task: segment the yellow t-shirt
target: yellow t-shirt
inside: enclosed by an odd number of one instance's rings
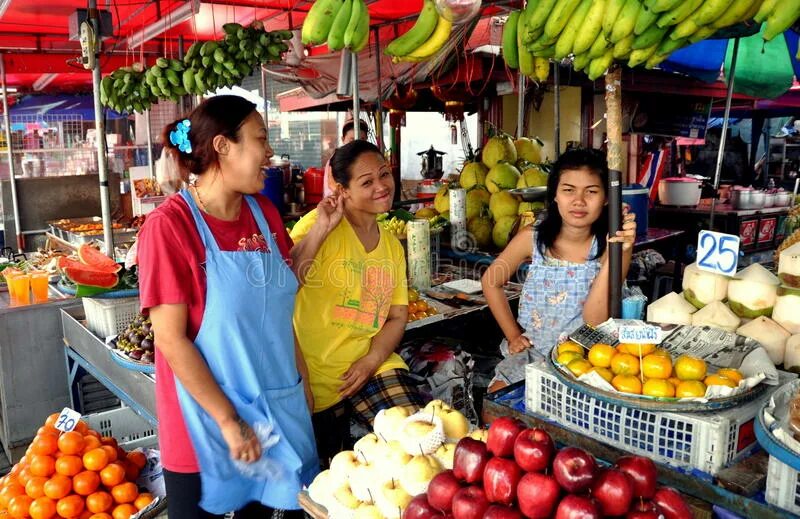
[[[405,254],[402,246],[395,236],[380,227],[380,241],[373,251],[367,252],[347,219],[343,217],[338,226],[332,230],[323,243],[297,295],[294,316],[294,326],[303,355],[308,366],[310,383],[315,402],[315,412],[329,408],[340,401],[341,377],[355,361],[364,356],[370,348],[372,338],[379,332],[387,318],[390,305],[407,305],[408,299]],[[291,233],[294,242],[298,243],[307,235],[317,218],[317,213],[314,209],[296,224]],[[399,355],[393,353],[378,369],[377,374],[393,369],[409,369]]]

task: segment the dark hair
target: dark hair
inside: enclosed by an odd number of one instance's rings
[[[188,117],[179,119],[166,126],[163,132],[162,141],[165,147],[172,150],[178,158],[178,162],[184,176],[188,178],[188,173],[197,174],[202,173],[218,162],[218,155],[213,145],[213,140],[217,135],[221,135],[234,142],[239,142],[239,130],[247,117],[255,110],[256,105],[240,96],[228,95],[222,95],[207,99],[195,108]],[[170,140],[170,133],[175,130],[177,124],[187,118],[191,123],[189,134],[189,139],[192,149],[190,153],[181,152]]]
[[[344,124],[342,128],[342,140],[348,132],[354,130],[354,125],[355,127],[354,121],[351,120]],[[368,126],[364,120],[359,120],[359,127],[361,131],[368,136],[369,130]],[[360,139],[360,135],[355,136],[356,140]]]
[[[365,153],[374,153],[384,158],[378,147],[368,141],[357,139],[338,148],[330,159],[330,163],[334,180],[347,188],[351,177],[351,167],[360,156]]]
[[[546,214],[536,228],[536,241],[538,250],[543,256],[547,249],[552,247],[562,227],[562,219],[555,199],[562,171],[586,169],[600,177],[602,189],[606,194],[609,175],[609,169],[605,155],[599,150],[588,148],[574,148],[561,155],[554,165],[553,171],[548,177],[547,187]],[[591,226],[591,230],[597,241],[597,253],[593,260],[603,256],[607,245],[606,241],[608,230],[608,207],[604,206],[601,215]]]

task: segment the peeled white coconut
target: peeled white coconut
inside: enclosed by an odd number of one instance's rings
[[[692,314],[696,312],[697,308],[686,300],[684,297],[674,292],[670,292],[647,306],[647,321],[656,323],[660,323],[682,325],[692,325]]]
[[[431,480],[439,473],[443,471],[443,469],[436,458],[431,455],[416,455],[404,467],[400,477],[400,482],[403,488],[411,495],[418,495],[427,492],[428,486]]]
[[[727,298],[730,309],[739,317],[751,319],[761,316],[771,316],[776,299],[778,286],[780,282],[778,278],[768,270],[758,263],[753,264],[738,272],[728,283]]]
[[[786,342],[783,365],[785,370],[797,373],[800,372],[800,334],[792,335]]]
[[[683,280],[682,285],[684,298],[699,309],[714,301],[723,301],[727,295],[728,283],[729,278],[721,275],[699,269],[697,263],[693,263],[684,268]]]
[[[406,452],[412,455],[423,454],[433,454],[443,444],[446,438],[442,420],[437,416],[424,412],[420,412],[406,419],[398,438]]]
[[[740,318],[731,311],[725,304],[720,301],[712,301],[692,315],[692,326],[708,326],[723,329],[727,331],[734,332],[740,324]]]
[[[736,329],[737,334],[754,339],[761,344],[768,353],[772,361],[775,365],[779,365],[784,362],[784,358],[786,343],[791,334],[773,320],[767,317],[761,316]]]
[[[779,288],[776,302],[773,310],[772,319],[792,334],[800,334],[800,289],[797,289],[783,286]]]
[[[402,428],[404,421],[412,414],[409,410],[400,406],[396,406],[391,408],[379,411],[374,419],[373,426],[374,431],[377,436],[387,442],[396,439]]]
[[[782,251],[779,256],[778,276],[784,285],[795,288],[800,288],[800,241]]]

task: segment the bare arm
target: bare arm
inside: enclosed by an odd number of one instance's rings
[[[292,263],[292,268],[300,284],[303,285],[308,274],[321,247],[331,230],[335,228],[341,220],[343,213],[343,202],[340,196],[334,195],[325,199],[317,205],[317,219],[310,231],[304,238],[294,245],[291,251]]]
[[[491,312],[501,329],[509,345],[509,351],[516,353],[528,348],[531,344],[515,320],[503,288],[524,261],[530,257],[534,233],[530,226],[519,232],[488,268],[481,279],[483,293],[488,303]]]
[[[407,322],[408,309],[407,305],[391,305],[387,319],[380,330],[372,339],[370,348],[367,354],[355,362],[341,378],[343,383],[339,390],[342,398],[346,398],[356,393],[374,375],[376,371],[396,349],[402,339]]]
[[[608,302],[610,287],[610,267],[607,250],[602,260],[602,265],[597,277],[591,287],[583,308],[583,318],[586,323],[593,326],[600,324],[608,319],[610,314]],[[622,231],[618,231],[616,237],[609,239],[609,243],[622,243],[623,252],[622,263],[622,279],[625,280],[629,269],[636,235],[635,215],[630,213],[625,215]]]
[[[250,426],[239,417],[235,408],[222,390],[210,371],[206,362],[195,345],[186,335],[188,313],[187,304],[163,304],[150,309],[150,316],[159,350],[178,379],[187,391],[218,425],[234,459],[252,462],[261,457],[260,446]]]

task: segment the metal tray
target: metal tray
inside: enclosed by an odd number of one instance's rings
[[[706,412],[729,408],[755,399],[761,396],[767,388],[767,384],[761,383],[743,393],[727,397],[711,399],[706,402],[701,402],[669,397],[655,397],[607,391],[578,380],[567,368],[556,361],[557,346],[550,351],[549,359],[556,375],[565,385],[577,391],[589,394],[599,400],[612,404],[659,412]]]
[[[520,196],[524,202],[529,202],[542,201],[546,198],[547,192],[547,186],[537,186],[535,187],[531,187],[516,189],[511,189],[509,192],[514,195]]]
[[[65,235],[64,239],[75,245],[80,245],[97,240],[103,240],[104,235],[102,230],[92,234],[84,233],[77,233],[70,231],[65,231]],[[133,241],[138,230],[132,229],[114,229],[112,233],[115,243],[125,243]]]

